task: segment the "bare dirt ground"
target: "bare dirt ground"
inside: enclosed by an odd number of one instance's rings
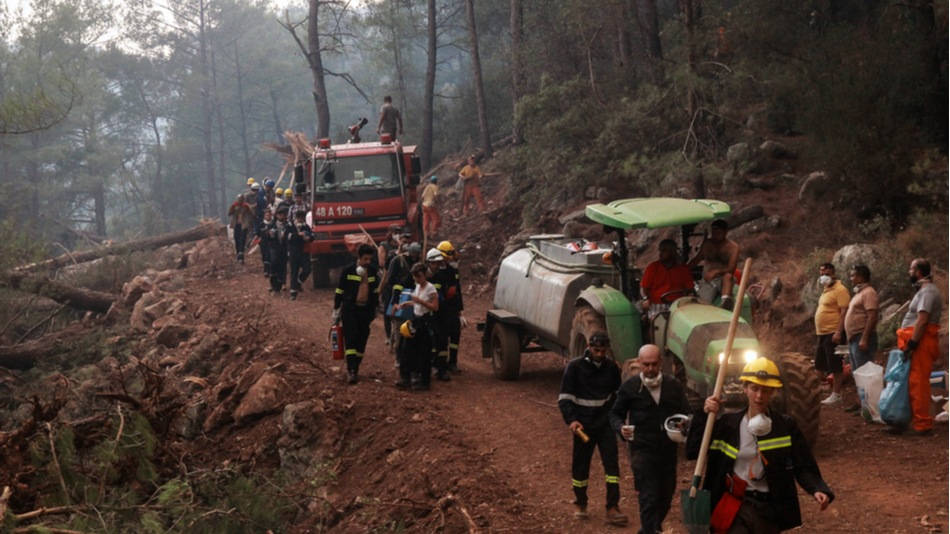
[[[465,504],[492,519],[484,527],[493,532],[512,531],[521,532],[616,531],[602,524],[603,486],[591,483],[592,517],[586,524],[577,524],[571,516],[570,461],[570,437],[555,405],[564,360],[547,353],[524,355],[520,381],[504,382],[493,378],[488,361],[481,359],[479,335],[471,325],[463,334],[459,364],[464,371],[447,383],[434,381],[432,392],[404,392],[394,389],[393,359],[385,345],[381,319],[375,320],[358,384],[344,388],[344,398],[382,408],[372,421],[433,419],[435,423],[412,434],[412,444],[438,452],[445,441],[453,443],[452,458],[429,458],[432,463],[443,463],[460,479],[488,472],[497,488],[471,497],[486,499]],[[838,407],[823,407],[820,442],[815,453],[824,476],[838,496],[831,508],[821,514],[809,496],[800,494],[806,532],[938,532],[947,530],[947,426],[939,424],[933,437],[891,436]],[[326,337],[332,303],[332,290],[305,291],[297,302],[267,295],[261,276],[246,274],[211,284],[204,291],[231,296],[237,287],[245,288],[248,299],[263,303],[268,315],[286,325],[285,335],[300,338],[315,349],[305,357],[331,362]],[[374,483],[391,467],[383,457],[377,463],[350,468],[336,486],[340,493],[372,494]],[[622,508],[637,526],[637,508],[628,459],[622,454]],[[476,321],[483,317],[491,298],[482,296],[466,300],[465,316]],[[682,532],[677,500],[666,524],[673,532]],[[686,487],[692,464],[682,459],[679,469],[681,486]],[[343,370],[333,365],[325,381],[342,384]],[[595,459],[590,481],[602,480],[603,472]],[[375,473],[362,481],[355,473]]]

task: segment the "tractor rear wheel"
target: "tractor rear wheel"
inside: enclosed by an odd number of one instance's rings
[[[571,359],[581,357],[584,353],[588,345],[589,338],[596,332],[606,332],[605,318],[598,313],[590,305],[584,305],[577,308],[574,315],[570,336],[570,351],[569,355]],[[607,354],[613,358],[612,350]]]
[[[502,323],[497,322],[492,325],[490,339],[491,357],[493,374],[498,378],[504,380],[515,380],[519,377],[520,369],[520,342],[518,334],[514,328]]]
[[[820,401],[820,381],[809,359],[801,353],[784,353],[780,357],[778,364],[783,385],[775,399],[776,408],[793,418],[812,449],[816,445],[819,433]]]

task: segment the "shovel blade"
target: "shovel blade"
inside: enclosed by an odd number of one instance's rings
[[[689,534],[705,534],[709,532],[709,525],[711,513],[711,500],[709,491],[703,490],[697,490],[694,497],[690,497],[690,489],[681,491],[681,505],[683,517],[683,522]]]

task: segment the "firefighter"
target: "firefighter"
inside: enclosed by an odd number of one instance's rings
[[[400,350],[400,381],[395,385],[403,390],[407,387],[406,378],[412,379],[408,386],[415,390],[430,390],[432,354],[433,343],[435,339],[435,314],[439,308],[439,298],[437,290],[428,282],[426,268],[422,263],[415,263],[410,270],[415,286],[413,290],[411,300],[395,305],[396,309],[412,306],[414,318],[400,327],[402,335],[405,339]],[[406,329],[413,335],[407,336]]]
[[[265,277],[269,279],[270,275],[271,242],[267,230],[274,221],[273,210],[269,208],[265,210],[261,228],[256,235],[261,255]]]
[[[621,382],[621,373],[616,363],[606,356],[611,342],[606,333],[599,331],[591,334],[584,355],[568,363],[563,376],[558,402],[558,407],[573,436],[572,483],[575,499],[575,519],[588,519],[587,505],[588,501],[587,492],[590,463],[596,446],[599,450],[606,478],[606,523],[620,527],[627,524],[629,518],[619,511],[619,474],[618,451],[616,438],[608,420],[609,412]]]
[[[796,481],[817,503],[823,512],[835,496],[822,478],[816,462],[804,437],[791,417],[771,410],[769,405],[776,392],[783,386],[777,365],[763,356],[745,365],[740,375],[748,405],[747,410],[721,414],[721,400],[714,397],[706,398],[703,410],[694,415],[686,448],[687,458],[694,459],[698,456],[708,413],[716,418],[712,432],[706,475],[703,488],[711,492],[711,502],[715,503],[710,525],[715,531],[746,533],[775,533],[802,525]]]
[[[401,293],[405,289],[414,287],[414,283],[410,272],[411,266],[418,262],[421,256],[421,247],[419,243],[414,242],[408,244],[389,264],[385,279],[385,286],[381,293],[387,306],[398,304]],[[392,319],[387,315],[384,320],[387,327],[387,343],[391,343],[392,335]]]
[[[276,217],[266,231],[268,240],[271,246],[270,258],[271,262],[271,271],[270,281],[271,285],[270,292],[274,294],[279,294],[286,282],[286,276],[288,245],[287,241],[289,226],[287,218],[288,209],[284,206],[277,208]]]
[[[271,204],[271,209],[275,211],[279,204],[283,202],[284,194],[284,189],[280,187],[276,187],[275,192],[274,199]]]
[[[460,371],[458,365],[458,351],[463,317],[462,312],[464,308],[457,264],[458,254],[450,241],[442,241],[436,247],[443,257],[444,261],[439,264],[439,268],[433,275],[432,280],[440,295],[440,309],[438,315],[440,337],[438,341],[437,351],[439,359],[445,359],[447,371],[458,374]],[[448,380],[447,373],[441,380]]]
[[[306,243],[312,242],[314,238],[311,228],[305,222],[306,212],[299,210],[294,213],[294,222],[288,228],[288,250],[290,266],[290,299],[295,301],[302,284],[310,274],[310,256],[304,249]]]
[[[250,185],[253,195],[248,203],[249,203],[253,209],[255,219],[253,230],[255,234],[259,231],[262,225],[263,217],[263,212],[266,206],[266,201],[263,190],[258,182]]]
[[[249,234],[254,228],[254,216],[251,206],[244,202],[244,196],[239,194],[234,202],[229,208],[228,213],[233,234],[236,252],[236,258],[238,262],[244,264],[244,253]]]
[[[443,344],[443,335],[441,329],[441,322],[438,317],[433,317],[432,325],[433,337],[432,352],[433,350],[433,366],[435,369],[439,380],[447,381],[450,380],[448,369],[448,354],[447,343]],[[432,283],[439,295],[440,302],[442,301],[443,295],[439,289],[441,286],[441,279],[444,275],[441,272],[445,266],[445,259],[440,250],[436,248],[431,248],[426,254],[426,264],[428,271],[428,281]]]
[[[269,206],[273,205],[275,198],[275,181],[267,177],[264,182],[265,206]]]
[[[305,216],[308,210],[304,198],[304,193],[301,191],[299,191],[293,195],[293,203],[289,209],[289,216],[291,221],[296,221],[296,217],[295,214],[299,211],[303,212]]]
[[[358,248],[357,262],[342,270],[335,294],[333,317],[333,325],[342,320],[346,350],[347,384],[354,384],[358,382],[358,373],[370,331],[370,326],[375,314],[378,297],[378,288],[379,284],[378,269],[374,264],[376,249],[371,245],[363,244]]]

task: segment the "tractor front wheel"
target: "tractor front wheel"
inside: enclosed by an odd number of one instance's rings
[[[821,392],[820,381],[810,360],[801,353],[784,353],[780,357],[778,364],[783,385],[774,402],[776,408],[793,418],[812,450],[815,446],[819,435],[820,397]]]
[[[490,343],[493,374],[498,378],[504,380],[516,380],[520,372],[520,342],[518,334],[513,327],[502,323],[494,323],[491,328]]]

